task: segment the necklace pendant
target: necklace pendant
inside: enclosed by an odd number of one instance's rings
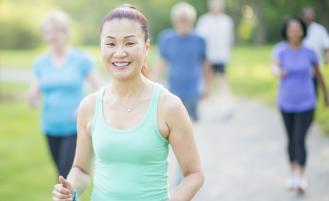
[[[131,112],[132,111],[129,107],[127,110],[127,112]]]

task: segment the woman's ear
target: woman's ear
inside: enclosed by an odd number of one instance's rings
[[[145,53],[147,57],[150,47],[150,39],[148,39],[145,43]]]

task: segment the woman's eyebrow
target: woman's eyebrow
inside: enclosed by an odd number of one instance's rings
[[[124,39],[134,37],[136,37],[136,35],[128,35],[124,37]],[[115,37],[110,35],[107,35],[106,38],[115,39]]]

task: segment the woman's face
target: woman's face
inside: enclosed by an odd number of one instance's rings
[[[288,24],[286,32],[287,38],[290,43],[297,43],[297,44],[301,43],[303,36],[303,30],[301,24],[296,20],[292,20],[288,22]]]
[[[191,17],[184,13],[181,13],[174,17],[173,22],[176,29],[180,34],[185,35],[189,34],[193,29],[194,20],[192,19],[191,18]]]
[[[43,28],[43,36],[44,40],[51,49],[61,49],[66,46],[69,38],[68,30],[64,28],[62,28],[52,25],[48,24],[50,25],[45,25]]]
[[[128,19],[114,19],[107,22],[103,25],[101,36],[101,53],[103,61],[107,68],[110,72],[113,78],[121,80],[128,79],[141,75],[141,68],[145,61],[146,56],[149,48],[149,41],[145,42],[144,37],[144,33],[141,28],[141,24],[137,21]]]

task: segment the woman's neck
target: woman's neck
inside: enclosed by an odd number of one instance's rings
[[[70,46],[69,45],[65,45],[65,46],[54,48],[50,48],[50,51],[55,58],[58,58],[65,57],[68,53],[70,49]]]
[[[301,47],[301,43],[299,42],[289,42],[290,47],[294,48],[292,49],[297,49]]]
[[[68,55],[70,50],[70,46],[66,45],[68,46],[64,46],[59,48],[54,48],[50,49],[52,56],[53,63],[57,66],[63,64],[65,61]]]
[[[141,88],[144,88],[146,83],[145,84],[145,80],[142,75],[139,75],[134,78],[129,80],[113,80],[112,82],[111,89],[110,89],[112,93],[114,93],[119,96],[124,97],[131,96],[135,94],[140,92]]]

